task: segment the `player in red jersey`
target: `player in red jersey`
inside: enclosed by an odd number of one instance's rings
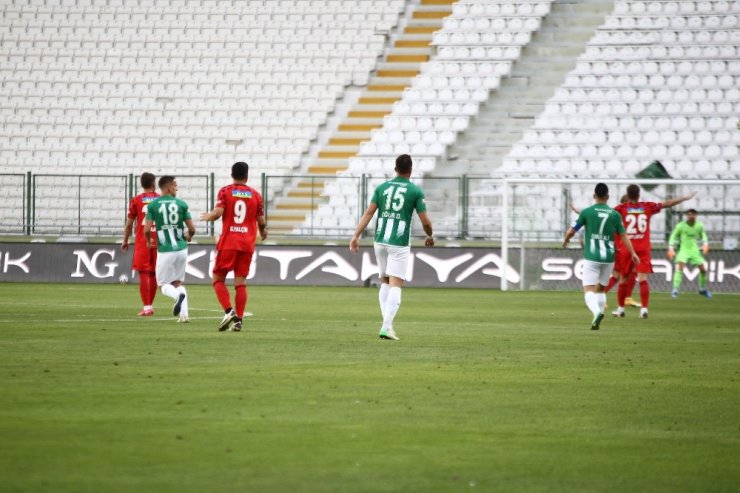
[[[232,166],[231,173],[234,183],[219,190],[215,207],[210,213],[201,213],[201,221],[214,221],[222,217],[222,232],[218,241],[215,263],[213,270],[213,288],[225,314],[219,326],[219,331],[225,331],[233,325],[232,331],[240,331],[247,300],[246,280],[255,248],[257,229],[262,240],[267,239],[267,234],[263,201],[260,193],[247,185],[248,173],[248,165],[243,162],[237,162]],[[234,274],[235,297],[233,310],[229,292],[224,282],[227,274],[232,270]]]
[[[640,312],[640,318],[648,318],[648,312],[649,292],[648,275],[653,272],[651,261],[650,222],[652,216],[658,213],[664,208],[672,207],[694,197],[696,192],[677,198],[667,199],[662,202],[640,202],[640,186],[632,184],[627,187],[627,202],[619,204],[615,208],[622,216],[626,232],[640,259],[639,265],[635,266],[631,260],[622,258],[617,261],[620,267],[620,281],[618,289],[618,307],[614,315],[620,317],[624,316],[625,299],[628,291],[628,282],[631,271],[636,271],[640,290],[641,307]]]
[[[135,243],[132,269],[139,272],[139,285],[140,295],[144,306],[138,314],[140,316],[150,316],[154,314],[152,304],[157,291],[157,285],[155,271],[157,253],[156,244],[156,234],[151,235],[155,242],[155,249],[148,248],[143,228],[148,204],[160,195],[155,192],[155,174],[145,172],[140,176],[140,181],[143,192],[131,199],[128,210],[127,219],[124,229],[124,236],[120,251],[125,252],[129,249],[129,239],[133,229],[134,222],[136,222]]]

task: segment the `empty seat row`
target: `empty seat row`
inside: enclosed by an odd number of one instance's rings
[[[550,12],[551,1],[531,1],[527,0],[505,1],[486,0],[488,1],[466,2],[457,2],[453,4],[452,9],[454,15],[461,17],[469,16],[474,17],[497,16],[527,16],[534,15],[543,16]]]
[[[704,1],[689,1],[685,0],[677,1],[626,1],[622,0],[615,3],[615,12],[619,14],[665,14],[669,15],[698,13],[703,14],[712,14],[732,12],[740,12],[740,6],[737,2],[725,0]]]
[[[593,143],[600,144],[604,143],[637,145],[642,144],[671,144],[690,145],[731,144],[740,145],[740,132],[733,132],[726,130],[711,131],[707,129],[695,131],[687,129],[682,131],[666,130],[658,131],[649,127],[641,130],[623,131],[584,130],[576,131],[547,129],[547,130],[532,129],[525,131],[521,142],[528,144],[589,144]]]
[[[464,116],[452,117],[447,117],[441,116],[433,118],[426,116],[417,117],[409,116],[405,116],[389,115],[384,118],[383,125],[383,129],[390,131],[399,130],[409,131],[416,130],[420,131],[433,130],[440,131],[453,130],[458,132],[463,131],[468,127],[469,122],[469,118]]]
[[[709,59],[715,59],[719,58],[731,60],[737,58],[740,54],[740,47],[733,45],[706,45],[702,46],[691,44],[690,45],[650,46],[608,46],[588,45],[585,52],[580,58],[584,60],[596,60],[600,61],[619,60],[629,61],[634,60],[643,60],[650,58],[656,61],[663,59],[679,60],[685,58],[690,60]]]
[[[663,103],[657,102],[645,104],[640,102],[630,103],[619,102],[615,103],[602,103],[594,104],[586,102],[550,102],[545,107],[545,113],[552,114],[574,115],[579,114],[584,115],[595,114],[605,117],[634,116],[650,115],[657,116],[672,115],[672,124],[674,129],[681,129],[685,127],[687,119],[685,115],[688,108],[699,108],[699,103]],[[690,119],[705,124],[712,120],[697,116]],[[735,122],[731,116],[726,118],[717,118],[727,122]]]
[[[529,42],[531,38],[531,32],[527,31],[486,32],[468,31],[463,31],[453,32],[441,30],[433,34],[432,44],[439,46],[472,45],[501,45],[502,49],[507,46],[520,46]]]
[[[740,30],[715,30],[711,29],[691,31],[687,30],[678,31],[665,29],[648,31],[628,30],[611,30],[599,29],[590,41],[591,44],[602,45],[648,45],[658,43],[671,44],[675,43],[682,44],[730,44],[737,45],[740,41]]]
[[[667,16],[660,16],[656,17],[644,16],[637,17],[625,16],[607,16],[603,27],[609,29],[715,29],[719,28],[728,29],[734,28],[738,26],[739,16],[734,14],[727,14],[723,15],[715,15]]]
[[[427,88],[423,89],[415,88],[409,88],[404,91],[404,98],[407,102],[412,103],[418,101],[435,101],[439,102],[458,101],[458,102],[475,101],[481,102],[487,100],[489,92],[487,88],[482,88],[470,90],[464,88],[460,89],[454,89],[450,88],[440,89]]]
[[[646,88],[637,90],[630,88],[608,88],[604,89],[596,87],[561,87],[555,90],[553,101],[568,101],[579,102],[583,101],[600,102],[620,102],[629,103],[638,101],[645,103],[655,102],[676,103],[694,102],[700,105],[708,104],[712,106],[705,110],[698,110],[703,113],[708,112],[735,112],[733,102],[740,100],[740,88],[718,89],[705,90],[701,89],[656,89]]]
[[[401,154],[408,154],[414,156],[441,156],[446,148],[446,143],[437,142],[430,144],[426,144],[422,142],[418,142],[414,144],[404,143],[395,144],[387,143],[376,144],[371,142],[367,142],[362,145],[359,154],[361,156],[390,156],[395,157]]]
[[[737,145],[717,145],[713,144],[702,146],[697,144],[684,146],[679,144],[668,145],[660,144],[651,145],[645,144],[634,146],[625,144],[617,146],[613,146],[608,143],[597,145],[593,144],[579,145],[561,145],[517,144],[510,152],[509,156],[521,158],[539,158],[543,157],[556,158],[564,157],[573,158],[587,158],[598,157],[604,159],[618,158],[623,159],[637,158],[642,159],[655,159],[667,156],[673,159],[687,158],[692,159],[713,159],[717,158],[734,159],[740,155]]]
[[[628,87],[641,88],[645,87],[660,88],[668,86],[676,89],[683,88],[721,88],[728,89],[739,86],[740,76],[727,75],[697,75],[699,74],[665,76],[661,74],[652,75],[641,73],[633,75],[613,75],[609,74],[601,75],[592,74],[581,75],[574,72],[566,77],[565,85],[573,87]]]
[[[706,129],[710,129],[716,133],[724,131],[734,133],[733,126],[737,124],[738,119],[731,117],[703,116],[696,116],[695,113],[685,112],[675,115],[667,115],[663,113],[656,113],[656,116],[635,116],[630,113],[620,116],[600,116],[592,112],[585,112],[581,114],[565,114],[557,110],[543,112],[537,118],[533,128],[538,129],[558,130],[562,131],[599,129],[610,132],[614,131],[649,130],[693,131],[697,132]]]
[[[507,17],[493,16],[489,18],[461,18],[453,15],[444,19],[443,26],[446,31],[474,31],[482,33],[485,32],[518,32],[523,31],[527,32],[536,31],[540,26],[540,16],[530,17]]]
[[[449,46],[447,47],[440,47],[438,51],[438,58],[442,60],[448,59],[469,60],[514,60],[518,59],[521,53],[521,48],[516,46],[500,47],[472,46],[474,47],[458,46],[453,47]]]
[[[727,61],[722,59],[710,60],[698,60],[684,59],[680,61],[669,60],[659,61],[654,60],[634,61],[579,61],[572,73],[577,74],[591,73],[603,75],[610,74],[643,74],[648,75],[661,74],[666,76],[677,75],[703,74],[724,75],[740,75],[740,60],[731,60]]]

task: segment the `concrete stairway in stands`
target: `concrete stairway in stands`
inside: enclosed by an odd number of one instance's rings
[[[512,75],[503,81],[500,89],[491,93],[490,99],[482,106],[479,115],[472,120],[468,130],[448,152],[449,161],[436,168],[444,174],[458,176],[463,174],[474,175],[487,175],[500,166],[504,157],[544,108],[545,103],[563,82],[567,73],[574,68],[579,55],[584,52],[586,44],[614,7],[613,0],[558,0],[552,3],[551,11],[544,19],[541,27],[533,37],[531,43],[523,50],[521,58],[514,65]]]
[[[393,104],[400,99],[403,92],[419,72],[422,64],[431,58],[434,48],[430,45],[433,33],[441,28],[443,19],[451,14],[453,4],[458,0],[421,0],[410,5],[400,30],[391,40],[390,44],[363,92],[325,144],[319,149],[316,158],[312,160],[305,171],[308,178],[299,180],[293,186],[287,187],[284,196],[276,200],[268,214],[270,230],[273,234],[288,234],[327,198],[323,196],[324,182],[322,177],[331,176],[348,168],[349,158],[358,154],[361,143],[370,139],[371,130],[382,127],[383,117],[391,113]]]

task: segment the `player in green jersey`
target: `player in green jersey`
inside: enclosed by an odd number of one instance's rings
[[[401,290],[407,275],[407,271],[410,254],[410,232],[413,212],[416,211],[426,234],[425,245],[431,248],[434,244],[432,224],[427,214],[423,191],[410,181],[413,163],[410,156],[404,154],[397,157],[395,167],[396,177],[378,186],[374,192],[371,202],[362,217],[350,242],[350,249],[354,254],[358,251],[360,237],[378,210],[374,246],[381,282],[379,300],[383,323],[379,334],[381,339],[398,340],[393,327],[393,321],[401,303]]]
[[[686,220],[677,224],[670,236],[668,256],[671,261],[675,256],[676,266],[673,278],[672,298],[677,298],[682,280],[684,268],[687,263],[699,267],[699,294],[709,298],[713,297],[707,288],[707,272],[704,264],[705,260],[702,254],[706,255],[709,250],[708,238],[703,223],[697,220],[698,212],[694,209],[689,209],[686,214]],[[703,243],[701,251],[698,246],[699,237]],[[677,256],[675,247],[679,249]]]
[[[177,185],[175,177],[167,175],[161,177],[158,182],[161,195],[150,203],[147,209],[145,224],[145,231],[150,231],[153,224],[156,228],[158,253],[156,264],[156,278],[163,294],[174,299],[173,316],[179,316],[178,322],[188,323],[188,311],[187,292],[182,284],[184,280],[187,261],[187,244],[195,233],[195,229],[188,206],[184,201],[176,197]],[[154,248],[152,237],[147,235],[147,244],[148,248]]]
[[[607,205],[609,197],[607,184],[600,183],[595,186],[594,195],[595,204],[583,209],[574,223],[566,232],[563,242],[563,247],[567,246],[570,240],[580,228],[585,227],[584,242],[584,256],[582,280],[585,301],[593,316],[591,330],[598,330],[604,317],[604,308],[606,304],[605,288],[608,283],[612,270],[615,258],[615,234],[619,234],[625,246],[630,253],[635,264],[640,262],[626,233],[619,213]]]

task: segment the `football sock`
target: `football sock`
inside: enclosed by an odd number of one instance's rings
[[[147,304],[152,305],[158,290],[156,276],[154,272],[149,272],[149,298]]]
[[[700,270],[699,277],[699,286],[702,290],[706,289],[707,285],[707,276],[706,272],[701,272]]]
[[[606,305],[606,301],[607,301],[606,297],[606,293],[601,292],[603,293],[597,293],[597,300],[599,308],[600,313],[603,312]]]
[[[187,293],[185,287],[181,284],[177,289],[179,294],[185,294],[186,296],[183,301],[181,305],[181,316],[188,317],[188,302]]]
[[[673,280],[673,289],[677,291],[679,290],[682,280],[682,278],[683,274],[681,270],[677,269],[674,273]]]
[[[225,284],[223,280],[213,281],[213,287],[218,300],[224,310],[229,310],[232,306],[230,299],[230,295],[228,289]]]
[[[621,283],[618,285],[617,296],[618,306],[620,307],[624,307],[625,305],[625,300],[627,297],[628,287],[627,283]]]
[[[150,299],[150,279],[149,281],[150,274],[147,272],[139,272],[139,285],[140,297],[142,301],[143,305],[151,304]]]
[[[635,286],[637,277],[637,273],[633,271],[628,275],[627,282],[627,289],[625,297],[631,297]]]
[[[594,317],[601,313],[601,309],[600,309],[597,297],[597,293],[596,293],[590,291],[585,293],[584,298],[587,306],[594,316]]]
[[[611,276],[613,277],[610,277],[609,281],[606,287],[605,288],[604,293],[608,293],[614,286],[618,282],[618,278]]]
[[[386,283],[381,283],[379,291],[379,301],[381,312],[383,319],[385,319],[385,304],[387,300],[388,294],[390,287],[390,285]]]
[[[642,308],[648,308],[650,290],[649,289],[649,285],[647,280],[639,282],[640,293],[641,305]]]
[[[393,321],[401,303],[401,287],[390,287],[385,304],[383,326],[388,329],[393,328]]]
[[[246,285],[243,284],[235,286],[235,310],[237,315],[240,319],[243,317],[245,309],[247,302],[247,289]]]
[[[180,294],[177,288],[170,284],[164,284],[161,288],[162,293],[167,296],[174,299],[174,300],[178,300]]]

